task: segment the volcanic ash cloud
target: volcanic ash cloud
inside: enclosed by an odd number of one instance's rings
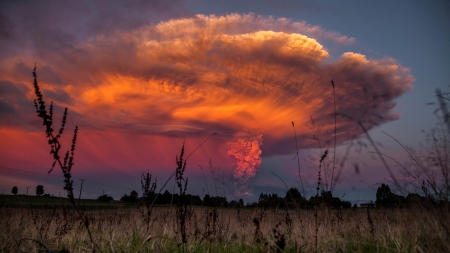
[[[262,152],[261,147],[263,140],[263,134],[247,131],[241,131],[234,135],[234,139],[230,146],[230,149],[227,154],[236,157],[236,167],[233,175],[235,182],[235,195],[240,196],[245,195],[249,186],[249,180],[255,177],[260,168],[261,160],[262,162],[261,156]]]
[[[413,78],[409,69],[402,66],[393,59],[368,59],[365,55],[349,51],[339,56],[333,56],[321,42],[331,43],[332,47],[351,44],[354,39],[301,22],[294,22],[284,18],[265,17],[252,14],[234,14],[224,16],[200,15],[187,18],[164,21],[157,24],[145,24],[133,30],[119,30],[114,33],[105,33],[82,41],[69,48],[45,51],[45,57],[34,59],[26,53],[0,61],[0,82],[3,86],[0,104],[14,105],[0,109],[1,127],[6,125],[28,127],[26,120],[33,88],[24,86],[29,80],[35,62],[39,63],[38,73],[46,96],[61,108],[68,107],[75,117],[71,119],[84,128],[98,129],[166,137],[181,136],[206,137],[204,133],[217,132],[224,136],[231,136],[243,129],[250,129],[264,135],[264,155],[283,155],[295,153],[291,121],[296,122],[297,131],[307,138],[301,138],[300,148],[318,147],[318,142],[309,137],[320,135],[320,139],[329,138],[335,127],[334,110],[340,115],[337,120],[338,145],[363,133],[356,121],[360,121],[367,130],[400,118],[400,114],[395,110],[397,98],[412,88]],[[311,116],[321,130],[320,134],[309,125]],[[331,85],[331,79],[336,85],[335,91]]]

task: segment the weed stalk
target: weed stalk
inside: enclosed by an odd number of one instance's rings
[[[51,173],[56,163],[58,163],[63,173],[65,179],[64,180],[65,185],[63,189],[67,191],[67,196],[70,202],[76,211],[87,231],[92,245],[92,250],[94,253],[97,247],[93,239],[89,226],[89,222],[87,218],[75,202],[73,190],[73,180],[71,180],[71,169],[74,164],[73,160],[77,137],[78,127],[75,127],[70,153],[67,150],[62,163],[60,157],[59,152],[62,147],[59,140],[64,131],[66,123],[68,111],[67,107],[65,109],[62,121],[61,127],[56,135],[53,134],[54,130],[52,127],[53,121],[53,103],[51,102],[49,107],[49,111],[47,113],[43,96],[38,85],[36,70],[36,64],[33,70],[33,76],[34,80],[33,84],[35,91],[36,99],[34,100],[37,116],[41,118],[46,130],[45,131],[48,142],[51,148],[50,154],[53,154],[54,161],[51,168],[48,173]]]

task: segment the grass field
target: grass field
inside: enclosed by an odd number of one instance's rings
[[[187,208],[186,219],[186,232],[187,243],[182,244],[179,223],[180,218],[176,207],[153,207],[148,226],[145,207],[89,210],[85,212],[98,251],[103,252],[450,252],[449,232],[450,224],[449,208],[433,209],[420,208],[410,209],[330,209],[325,207],[314,209],[284,210],[277,212],[271,210],[242,208],[238,209],[222,209],[197,207]],[[32,204],[25,208],[13,208],[3,206],[0,210],[0,252],[38,252],[46,247],[53,250],[67,250],[71,252],[92,251],[92,246],[86,230],[76,213],[68,206],[57,203],[44,208],[34,209]]]

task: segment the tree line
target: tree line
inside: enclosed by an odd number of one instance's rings
[[[382,184],[377,190],[376,197],[376,201],[375,203],[376,207],[389,208],[396,208],[411,207],[420,205],[425,206],[434,206],[444,204],[444,201],[440,200],[437,200],[430,195],[426,186],[424,182],[421,189],[422,195],[418,193],[409,193],[406,197],[393,193],[390,188],[388,184]]]
[[[297,188],[290,188],[284,196],[279,196],[275,193],[270,194],[264,193],[260,194],[257,202],[249,203],[245,205],[242,199],[228,201],[226,197],[205,195],[203,199],[197,195],[186,194],[182,199],[178,193],[172,194],[167,190],[163,193],[150,192],[145,198],[150,198],[154,205],[163,205],[178,204],[181,198],[185,205],[217,207],[260,207],[266,209],[270,208],[274,209],[281,208],[312,208],[319,205],[323,205],[335,208],[346,208],[357,207],[355,203],[352,207],[351,202],[341,200],[337,197],[334,197],[330,191],[321,191],[320,195],[318,194],[307,199],[301,195]],[[412,206],[420,204],[436,205],[440,203],[429,195],[426,186],[422,187],[423,194],[413,193],[409,193],[406,197],[393,193],[388,185],[383,183],[378,188],[376,194],[376,202],[368,205],[370,207],[393,208],[399,208]],[[134,204],[138,204],[145,201],[143,197],[139,197],[137,192],[133,190],[129,195],[126,194],[121,197],[120,201],[125,203]],[[36,187],[36,195],[41,196],[50,196],[44,193],[44,188],[41,184]],[[114,201],[113,197],[106,195],[98,196],[97,200],[104,202]],[[13,186],[11,193],[15,195],[18,193],[18,186]]]
[[[336,197],[332,196],[331,192],[327,191],[322,191],[321,195],[312,197],[308,200],[301,195],[297,188],[290,188],[284,196],[279,196],[275,193],[271,194],[261,193],[257,202],[247,204],[246,207],[276,208],[311,208],[317,205],[322,204],[328,205],[335,208],[351,208],[352,206],[349,201],[343,201]],[[221,207],[244,207],[244,202],[242,198],[235,200],[228,201],[226,197],[205,195],[203,199],[197,195],[186,194],[182,199],[183,203],[182,204],[198,206]],[[178,204],[181,199],[178,193],[172,194],[166,190],[163,194],[157,193],[150,194],[151,201],[156,205],[161,205]],[[119,200],[123,202],[137,204],[144,201],[143,199],[138,197],[138,193],[136,191],[132,191],[129,196],[126,194]]]

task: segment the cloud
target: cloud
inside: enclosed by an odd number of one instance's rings
[[[80,126],[91,130],[124,131],[135,134],[190,137],[199,138],[218,131],[224,142],[231,140],[235,134],[245,129],[264,136],[263,154],[267,155],[296,153],[291,121],[295,122],[296,130],[300,137],[300,148],[316,147],[318,143],[312,136],[319,136],[323,140],[331,139],[334,127],[333,89],[329,80],[334,80],[336,87],[336,109],[340,117],[337,122],[339,144],[361,134],[355,121],[360,120],[368,130],[401,117],[394,110],[396,104],[394,100],[410,89],[414,80],[409,71],[393,59],[368,59],[362,54],[348,52],[335,59],[319,41],[326,41],[336,44],[351,44],[355,39],[301,22],[296,22],[283,18],[264,17],[253,14],[231,14],[226,16],[200,15],[141,26],[135,25],[118,25],[118,29],[105,29],[106,24],[99,22],[101,28],[94,28],[67,46],[48,44],[49,51],[34,58],[21,53],[1,59],[0,81],[31,84],[31,73],[24,73],[37,61],[38,78],[47,96],[60,106],[69,108],[69,113]],[[12,110],[5,105],[15,93],[7,91],[0,101],[4,110]],[[74,35],[69,30],[67,35],[54,35],[68,42]],[[34,96],[30,88],[26,95],[29,100]],[[99,34],[94,31],[108,31]]]
[[[57,50],[72,49],[86,39],[101,34],[111,34],[117,31],[135,29],[145,24],[156,23],[168,16],[175,17],[180,17],[190,14],[179,0],[161,1],[157,0],[153,1],[138,0],[122,2],[121,1],[113,2],[102,0],[93,2],[87,1],[65,2],[50,0],[43,3],[32,1],[10,2],[1,1],[0,6],[0,32],[1,36],[0,45],[2,49],[8,48],[8,50],[0,50],[0,57],[11,57],[25,50],[30,54],[43,57],[48,53]]]

